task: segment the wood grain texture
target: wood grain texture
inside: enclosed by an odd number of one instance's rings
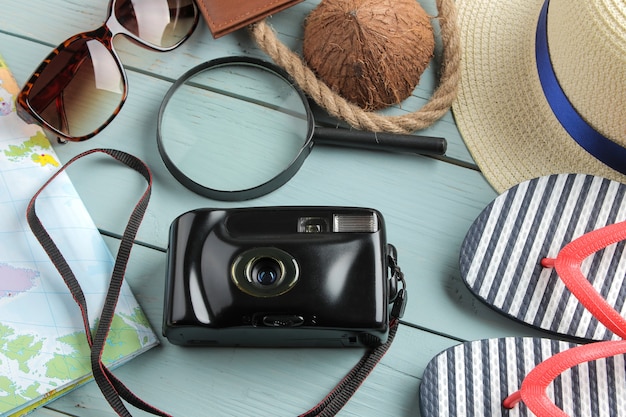
[[[244,29],[214,41],[203,21],[189,41],[175,51],[165,54],[147,51],[121,38],[115,43],[129,76],[129,98],[117,119],[93,140],[54,147],[64,162],[85,149],[100,147],[115,148],[135,154],[149,165],[154,175],[153,197],[137,239],[151,247],[135,246],[127,278],[154,327],[160,334],[168,227],[175,217],[193,208],[286,205],[340,205],[376,207],[386,218],[388,240],[398,248],[399,260],[408,281],[409,303],[398,336],[388,354],[340,415],[345,416],[419,416],[418,389],[423,369],[432,356],[461,340],[534,333],[529,329],[511,322],[476,301],[461,282],[458,267],[458,250],[471,222],[496,195],[475,167],[450,114],[420,134],[445,137],[448,141],[448,156],[439,158],[317,146],[293,179],[274,193],[241,204],[213,201],[188,191],[169,174],[156,149],[157,114],[162,98],[174,80],[189,69],[211,58],[238,55],[266,58],[250,40]],[[363,351],[321,349],[188,349],[174,346],[163,340],[163,344],[114,372],[144,399],[178,416],[288,416],[304,412],[322,398],[359,359]],[[0,51],[21,85],[52,48],[73,34],[98,27],[106,17],[106,2],[93,0],[31,0],[19,2],[4,1],[0,18]],[[69,174],[99,228],[106,234],[121,234],[134,203],[144,188],[143,178],[105,158],[94,156],[69,169]],[[37,417],[66,416],[114,416],[95,385],[90,383],[32,414]],[[290,47],[300,50],[303,20],[319,1],[307,0],[272,17],[270,23]],[[399,106],[384,111],[391,115],[414,110],[426,102],[436,85],[438,64],[435,59],[424,74],[413,95]],[[423,0],[422,4],[430,15],[437,15],[433,0]],[[318,121],[326,125],[342,125],[318,112]],[[113,249],[118,240],[107,238]]]
[[[360,349],[322,349],[186,348],[169,344],[162,336],[162,344],[115,371],[116,375],[143,399],[177,416],[292,416],[303,412],[320,401],[360,358],[364,351]],[[345,416],[418,416],[418,393],[420,377],[427,362],[438,352],[458,342],[402,324],[390,350],[340,415]],[[133,250],[127,278],[130,285],[154,328],[159,330],[161,325],[165,253],[137,245]],[[95,384],[91,382],[49,405],[48,409],[75,416],[107,416],[113,414]],[[117,250],[118,240],[106,238],[113,253]],[[37,410],[33,416],[49,416]],[[132,413],[137,416],[149,415],[141,412]]]

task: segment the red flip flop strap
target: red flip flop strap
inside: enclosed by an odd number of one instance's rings
[[[561,249],[556,259],[545,259],[541,264],[546,267],[554,266],[558,275],[575,297],[603,324],[610,330],[621,338],[626,339],[626,320],[602,297],[581,272],[581,264],[587,257],[608,246],[626,239],[626,222],[619,222],[590,232],[574,240]]]
[[[547,396],[546,389],[558,376],[568,369],[583,363],[626,353],[626,341],[614,341],[597,342],[575,347],[559,353],[543,361],[530,371],[523,381],[520,390],[506,398],[503,403],[504,408],[512,408],[521,400],[537,417],[554,417],[558,416],[567,417],[566,413],[555,405]]]

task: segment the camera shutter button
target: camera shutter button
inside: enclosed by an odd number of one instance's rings
[[[271,314],[263,317],[262,321],[263,325],[270,327],[296,327],[300,326],[304,324],[304,318],[298,315],[280,314]]]

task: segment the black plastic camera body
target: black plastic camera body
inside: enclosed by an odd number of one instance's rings
[[[163,333],[173,344],[188,345],[238,346],[375,346],[387,341],[389,330],[390,303],[397,293],[396,282],[389,277],[389,257],[393,247],[386,242],[384,221],[381,214],[374,209],[335,207],[270,207],[221,210],[201,209],[188,212],[175,219],[170,229],[164,311]]]

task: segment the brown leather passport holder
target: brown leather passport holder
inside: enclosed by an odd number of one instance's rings
[[[209,27],[214,38],[218,38],[229,33],[260,20],[269,15],[276,13],[300,2],[304,0],[197,0],[197,3]]]

